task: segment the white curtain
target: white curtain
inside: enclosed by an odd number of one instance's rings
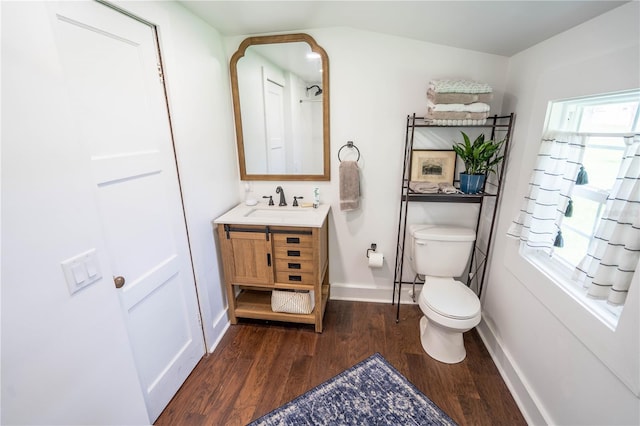
[[[615,184],[607,199],[605,210],[596,232],[591,241],[586,255],[577,267],[574,277],[586,287],[588,296],[605,299],[610,303],[619,305],[624,304],[640,255],[640,134],[625,139],[626,149]]]
[[[529,184],[529,188],[522,207],[518,215],[509,228],[507,235],[519,239],[529,247],[545,250],[550,255],[553,251],[553,245],[561,225],[568,202],[584,155],[585,145],[584,137],[570,133],[555,132],[545,135],[542,139],[539,154]]]

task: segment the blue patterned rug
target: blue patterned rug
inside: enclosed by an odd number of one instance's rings
[[[423,394],[378,353],[368,358],[279,408],[252,422],[249,426],[303,425],[457,425],[454,421]]]

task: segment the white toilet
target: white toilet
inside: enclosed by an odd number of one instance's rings
[[[424,315],[420,321],[421,342],[424,349],[433,359],[450,364],[461,362],[466,356],[463,340],[463,333],[477,326],[481,319],[481,307],[477,295],[463,283],[453,279],[464,273],[476,237],[473,229],[449,226],[423,225],[411,225],[409,229],[410,235],[410,258],[412,267],[417,274],[424,275],[425,282],[419,297],[419,305]]]

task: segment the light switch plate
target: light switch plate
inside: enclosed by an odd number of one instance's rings
[[[87,251],[64,261],[61,264],[63,271],[70,293],[73,294],[84,287],[97,281],[102,277],[95,248]]]

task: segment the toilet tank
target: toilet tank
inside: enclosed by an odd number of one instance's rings
[[[426,225],[410,225],[409,230],[411,236],[410,241],[411,250],[410,257],[413,269],[418,274],[437,277],[458,277],[462,275],[468,262],[476,236],[474,230],[469,228],[450,226]]]

